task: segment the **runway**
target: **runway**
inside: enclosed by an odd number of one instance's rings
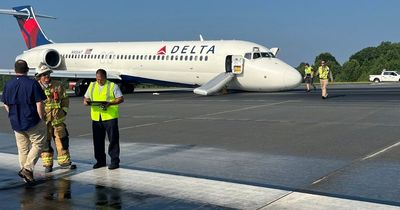
[[[316,200],[313,196],[382,205],[400,206],[399,156],[400,152],[400,84],[383,84],[331,85],[328,90],[329,98],[322,101],[319,90],[307,93],[300,87],[290,92],[262,93],[234,92],[229,94],[206,97],[198,96],[187,90],[157,91],[142,91],[129,95],[125,95],[125,102],[120,106],[121,158],[121,165],[123,169],[217,181],[276,190],[283,193],[250,207],[270,209],[283,208],[279,202],[289,203],[295,201],[296,194],[306,195],[307,199],[291,205],[307,204]],[[71,156],[78,165],[89,165],[94,163],[91,140],[90,108],[82,105],[82,99],[78,97],[71,97],[71,105],[67,120],[71,141]],[[0,136],[3,140],[0,144],[0,153],[17,154],[6,111],[0,110]],[[235,208],[234,205],[221,203],[211,203],[210,208]],[[182,199],[197,200],[189,196]]]

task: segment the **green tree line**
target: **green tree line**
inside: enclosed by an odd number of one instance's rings
[[[368,81],[371,74],[380,74],[383,69],[392,70],[400,70],[400,43],[382,42],[379,46],[375,47],[368,47],[361,50],[350,56],[349,60],[342,65],[338,63],[335,57],[331,54],[327,52],[322,53],[315,58],[314,63],[310,63],[314,70],[318,69],[320,61],[325,60],[332,71],[333,75],[335,81],[343,82],[347,82]],[[299,64],[296,68],[303,76],[304,74],[304,62]]]

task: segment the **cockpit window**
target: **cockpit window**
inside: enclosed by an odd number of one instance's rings
[[[257,52],[253,53],[245,53],[244,57],[247,59],[252,60],[250,59],[266,58],[275,58],[274,54],[270,52]]]
[[[262,52],[261,54],[263,58],[273,58],[276,57],[272,54],[274,53],[268,52]]]
[[[253,59],[257,59],[261,57],[261,54],[259,53],[254,53],[253,55]]]

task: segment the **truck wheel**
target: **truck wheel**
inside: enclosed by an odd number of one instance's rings
[[[375,83],[379,83],[381,81],[377,78],[375,79],[374,80]]]

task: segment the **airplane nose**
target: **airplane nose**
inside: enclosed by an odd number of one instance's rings
[[[289,69],[289,71],[286,71],[285,77],[286,87],[289,89],[295,88],[299,86],[302,80],[302,77],[300,73],[295,69]]]

